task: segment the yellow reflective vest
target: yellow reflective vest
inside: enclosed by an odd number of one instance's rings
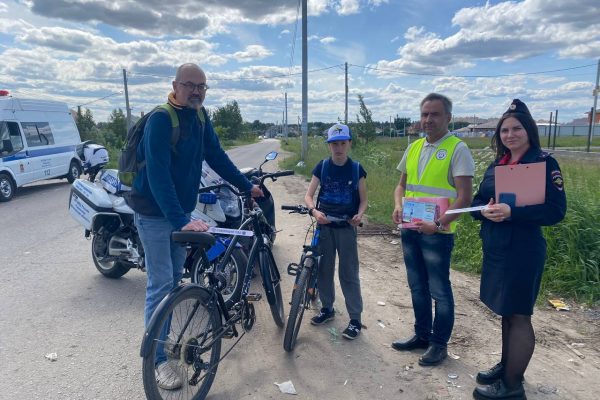
[[[420,178],[418,175],[418,166],[421,151],[427,138],[422,138],[413,143],[410,147],[406,162],[407,177],[405,197],[447,197],[451,205],[456,199],[457,195],[456,188],[450,185],[448,181],[449,171],[451,167],[451,162],[455,148],[462,141],[453,135],[450,135],[441,142],[427,163]],[[456,220],[450,224],[450,233],[456,231]]]

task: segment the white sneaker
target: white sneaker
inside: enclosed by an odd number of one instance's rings
[[[167,390],[172,390],[179,389],[183,384],[181,374],[176,366],[169,362],[165,362],[160,364],[156,367],[156,377],[157,385],[161,388]]]

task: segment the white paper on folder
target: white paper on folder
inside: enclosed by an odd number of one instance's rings
[[[456,209],[450,209],[445,212],[445,214],[454,214],[470,212],[475,211],[480,211],[488,208],[487,204],[482,206],[471,207]]]

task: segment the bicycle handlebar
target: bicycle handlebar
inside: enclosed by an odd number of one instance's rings
[[[288,205],[282,205],[281,208],[282,210],[291,211],[293,212],[291,213],[308,214],[309,209],[306,206],[302,205],[296,205],[292,206]]]
[[[250,192],[251,191],[240,192],[233,186],[229,182],[224,182],[216,185],[207,186],[202,188],[199,188],[198,193],[204,193],[219,189],[225,187],[232,191],[233,194],[240,197],[248,197]],[[274,180],[278,177],[293,175],[296,173],[292,170],[286,170],[282,171],[278,171],[271,173],[264,173],[260,178],[259,186],[264,186],[264,180],[268,178]]]
[[[308,214],[309,210],[306,206],[302,205],[296,205],[292,206],[288,205],[283,205],[282,204],[281,209],[287,211],[291,211],[291,213]],[[347,221],[348,220],[329,215],[326,215],[327,219],[334,223],[347,222]],[[362,222],[357,226],[362,227],[363,227],[363,223]]]

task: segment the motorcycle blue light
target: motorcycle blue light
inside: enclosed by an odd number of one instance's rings
[[[199,202],[205,204],[216,204],[217,200],[217,195],[214,193],[201,193],[199,196]]]

